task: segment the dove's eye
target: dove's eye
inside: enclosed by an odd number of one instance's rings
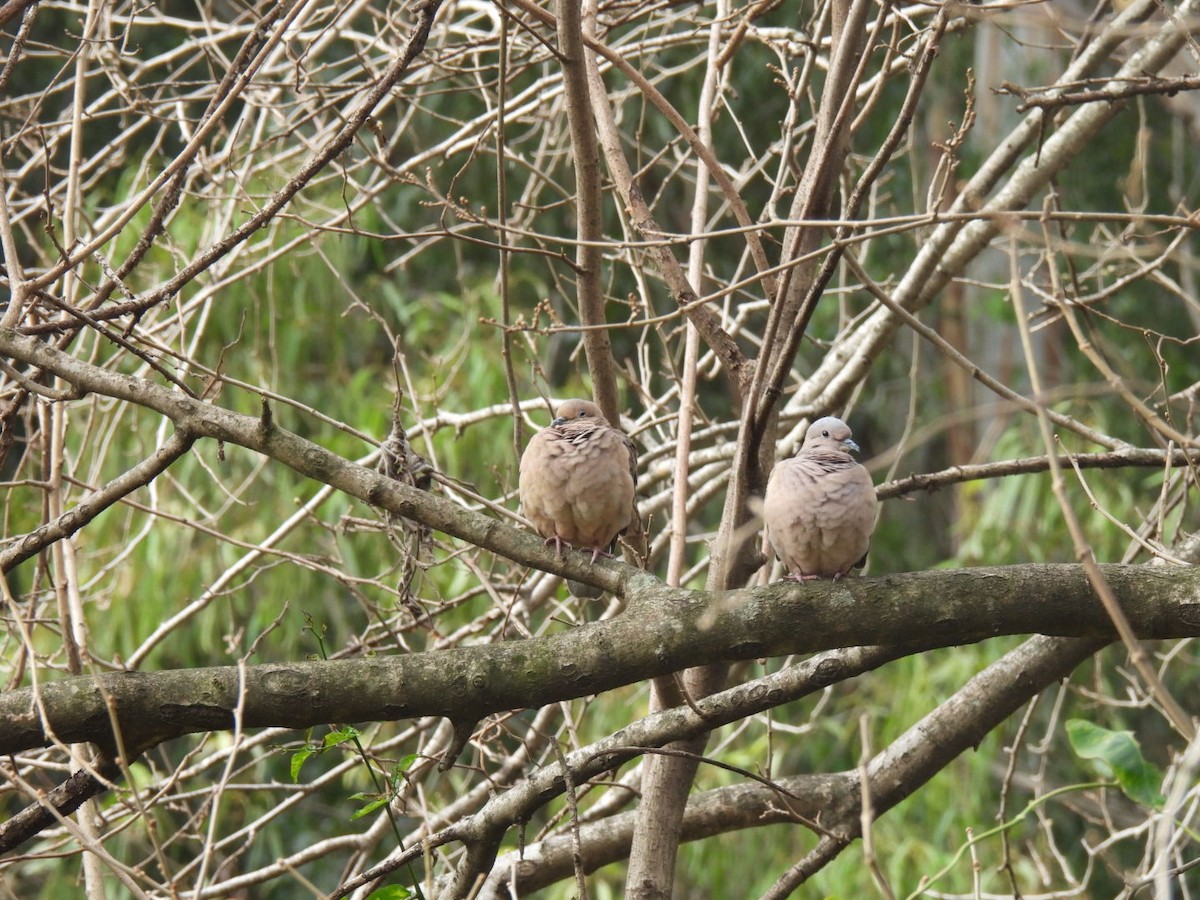
[[[580,410],[579,414],[578,412],[578,417],[583,418],[581,417],[586,417],[587,413],[586,414],[586,410]]]
[[[826,430],[822,430],[822,436],[826,437],[830,437],[830,433]]]

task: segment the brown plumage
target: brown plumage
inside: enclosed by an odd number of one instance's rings
[[[630,438],[609,424],[594,402],[570,399],[560,405],[552,425],[532,436],[520,460],[519,495],[523,512],[547,544],[554,543],[560,553],[564,546],[592,551],[592,562],[602,555],[609,556],[609,546],[633,521],[636,480],[636,451]]]
[[[840,578],[852,569],[864,565],[875,521],[876,505],[875,489],[867,470],[850,455],[859,450],[846,423],[834,417],[824,417],[811,424],[800,451],[792,458],[778,463],[770,477],[764,498],[763,513],[769,541],[793,579]]]

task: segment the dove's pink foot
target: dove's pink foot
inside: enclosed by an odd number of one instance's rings
[[[559,536],[555,535],[545,539],[544,546],[548,546],[554,543],[556,555],[562,556],[564,547],[567,549],[573,549],[570,543],[561,539]]]
[[[592,555],[591,562],[595,563],[600,556],[608,559],[615,559],[614,554],[601,547],[592,547]],[[588,548],[583,548],[585,553]]]
[[[790,573],[785,575],[782,580],[800,583],[813,580],[820,580],[822,576],[816,575],[808,575],[800,573]]]

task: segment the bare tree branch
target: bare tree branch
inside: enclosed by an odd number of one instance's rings
[[[1065,638],[1035,638],[985,670],[913,728],[903,746],[916,752],[884,752],[869,763],[870,790],[881,816],[943,768],[945,759],[978,745],[982,734],[999,724],[1036,693],[1069,673],[1102,645],[1098,642]],[[824,861],[858,837],[857,771],[776,777],[777,789],[754,782],[692,794],[684,814],[681,835],[683,841],[700,840],[738,830],[777,824],[820,822]],[[512,886],[523,892],[533,892],[570,876],[571,864],[567,838],[555,836],[498,861],[482,897],[501,896]],[[626,813],[583,825],[581,838],[585,866],[589,872],[628,856],[635,814]],[[796,876],[806,876],[820,867],[816,858],[793,870]],[[779,886],[780,896],[803,881],[790,879]],[[993,696],[993,685],[1007,683],[1002,699]],[[722,694],[698,702],[707,712],[710,702]],[[987,706],[978,706],[980,696],[987,696]]]
[[[0,573],[6,573],[24,561],[32,557],[51,544],[77,532],[97,516],[134,491],[145,486],[190,450],[194,439],[184,432],[177,431],[151,456],[142,462],[133,466],[56,519],[27,535],[23,539],[0,552]]]
[[[581,894],[620,893],[623,873],[591,870],[602,860],[629,859],[627,896],[788,892],[819,871],[829,892],[862,894],[888,847],[885,893],[935,888],[947,894],[1112,893],[1110,877],[1168,892],[1193,867],[1200,809],[1185,687],[1195,682],[1197,429],[1200,425],[1200,278],[1194,265],[1196,105],[1193,0],[1099,5],[1086,18],[1056,4],[731,3],[407,2],[161,6],[1,3],[0,182],[0,622],[0,848],[0,880],[15,894],[98,892],[115,877],[132,897],[365,894],[384,886],[433,898],[520,892],[562,876]],[[642,568],[555,553],[523,526],[515,494],[522,428],[543,422],[544,407],[589,389],[638,444],[638,525],[624,549]],[[878,520],[867,572],[883,576],[801,585],[775,584],[755,491],[817,413],[848,416],[883,499]],[[1144,783],[1061,801],[1081,770],[1080,727],[1124,744]],[[676,867],[677,841],[766,822],[792,826],[723,837],[720,866]],[[1038,634],[999,663],[994,635]],[[745,783],[693,796],[693,773]],[[1113,640],[1113,619],[1130,622],[1132,659]],[[1111,567],[1039,566],[1080,554]],[[1056,506],[1038,473],[1061,467]],[[563,577],[611,597],[585,603]],[[1005,96],[1033,71],[1033,94]],[[1076,679],[1052,683],[1092,652]],[[1036,299],[1025,316],[1009,289]],[[1021,840],[999,837],[1020,818]]]
[[[916,474],[878,485],[877,496],[880,500],[895,498],[918,491],[933,491],[946,486],[970,481],[1050,471],[1051,462],[1048,455],[998,461],[976,465],[958,466],[936,472]],[[1082,469],[1117,469],[1133,467],[1161,468],[1165,466],[1178,467],[1200,465],[1200,451],[1176,449],[1169,451],[1139,448],[1127,448],[1104,453],[1072,455],[1069,459],[1063,455],[1058,458],[1061,465],[1073,464]]]
[[[1104,89],[1067,90],[1060,86],[1054,93],[1035,88],[1026,88],[1004,81],[994,92],[1000,94],[1009,94],[1020,98],[1022,102],[1017,108],[1017,112],[1025,112],[1033,108],[1054,109],[1096,101],[1117,102],[1131,97],[1161,94],[1172,96],[1180,92],[1200,89],[1200,78],[1194,77],[1155,77],[1135,78],[1115,88],[1110,80]]]
[[[803,586],[786,583],[713,595],[667,588],[645,574],[629,587],[631,609],[625,615],[542,638],[379,658],[247,666],[243,685],[237,667],[86,676],[9,692],[0,697],[0,716],[10,724],[0,738],[0,755],[46,745],[50,741],[112,743],[112,729],[105,703],[111,702],[125,745],[142,748],[180,735],[232,727],[231,713],[245,689],[244,727],[308,727],[314,724],[443,716],[458,721],[593,694],[710,661],[733,661],[854,646],[856,636],[881,645],[932,647],[971,643],[995,635],[1032,633],[1111,640],[1116,632],[1078,565],[1063,564],[916,573]],[[1188,567],[1111,566],[1101,568],[1139,637],[1149,639],[1195,636],[1200,628],[1196,599],[1200,574]],[[810,629],[802,633],[788,626],[802,616]]]

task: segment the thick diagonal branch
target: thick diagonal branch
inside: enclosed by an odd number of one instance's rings
[[[982,735],[995,728],[1030,698],[1063,677],[1102,646],[1101,642],[1077,639],[1035,637],[988,667],[874,758],[868,769],[871,795],[877,815],[882,815],[915,791],[961,753],[977,745]],[[804,857],[804,870],[820,868],[860,834],[858,772],[850,771],[815,775],[795,775],[773,779],[778,789],[758,783],[744,783],[692,795],[685,811],[681,831],[682,841],[699,840],[736,830],[819,819],[826,844],[821,854]],[[505,896],[513,874],[521,896],[572,876],[568,838],[556,835],[524,848],[519,859],[501,858],[481,897]],[[586,872],[628,857],[635,813],[629,812],[584,825],[580,837]],[[778,886],[781,891],[796,884],[792,871]],[[687,710],[677,710],[677,716],[691,715]],[[698,703],[707,710],[709,699]]]

